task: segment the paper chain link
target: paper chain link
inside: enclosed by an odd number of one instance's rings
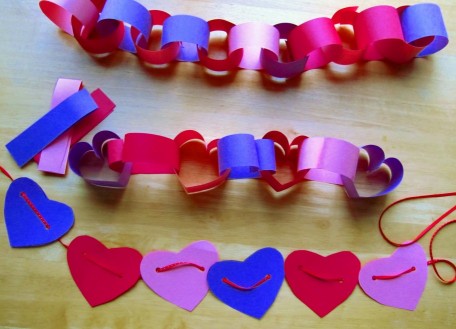
[[[136,54],[141,61],[155,65],[167,64],[173,61],[199,62],[204,67],[213,71],[230,71],[239,68],[254,70],[262,70],[273,77],[282,78],[290,78],[312,69],[321,68],[332,62],[337,64],[348,65],[363,61],[377,60],[403,63],[418,57],[430,55],[443,49],[448,44],[448,36],[439,6],[435,4],[418,4],[396,8],[386,5],[372,7],[357,13],[357,7],[349,7],[339,10],[330,18],[320,17],[298,25],[290,23],[280,23],[273,26],[258,22],[253,22],[236,25],[226,20],[218,19],[207,21],[198,17],[187,15],[172,15],[158,10],[148,10],[141,4],[133,0],[40,0],[40,8],[47,17],[68,34],[72,35],[87,52],[95,54],[110,53],[120,49]],[[217,59],[209,56],[210,35],[215,31],[226,32],[228,47],[225,59]],[[337,25],[352,26],[354,48],[347,48],[343,43],[336,27]],[[152,27],[162,26],[162,37],[160,50],[150,50],[148,46]],[[281,40],[285,42],[286,50],[281,51]]]
[[[278,131],[269,131],[260,140],[249,134],[234,134],[206,143],[202,135],[192,130],[187,130],[180,133],[173,139],[158,135],[143,133],[128,133],[123,140],[112,131],[101,131],[94,136],[92,145],[86,142],[77,143],[72,147],[69,157],[70,168],[89,183],[96,186],[123,188],[127,187],[131,174],[176,174],[187,193],[203,192],[219,186],[228,179],[243,179],[260,178],[267,182],[275,191],[283,191],[301,182],[308,180],[323,182],[343,186],[350,198],[376,197],[389,193],[399,185],[403,176],[403,166],[397,158],[386,158],[382,149],[374,145],[367,145],[360,148],[346,141],[333,138],[298,136],[290,142],[284,134]],[[368,175],[384,173],[383,184],[379,187],[371,183],[371,187],[375,187],[376,192],[362,192],[355,182],[363,172]],[[209,167],[206,171],[192,173],[190,169],[185,171],[199,183],[189,186],[181,176],[189,156],[203,168]],[[276,172],[282,172],[283,168],[289,168],[290,177],[287,182],[282,182],[276,177]],[[367,163],[363,168],[360,159]],[[277,164],[281,165],[278,170]]]

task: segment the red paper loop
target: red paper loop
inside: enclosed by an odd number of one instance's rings
[[[414,196],[401,199],[394,202],[385,208],[380,215],[378,225],[380,233],[386,242],[397,247],[405,247],[417,242],[425,235],[435,227],[444,219],[456,210],[456,205],[453,206],[441,215],[430,224],[414,238],[406,242],[399,243],[388,238],[382,227],[382,221],[387,211],[397,204],[407,201],[421,199],[436,198],[456,196],[456,192],[448,192],[450,193],[445,193],[424,195]],[[438,228],[433,234],[430,241],[429,246],[430,262],[429,260],[428,265],[432,265],[434,271],[437,276],[443,283],[450,284],[456,282],[456,265],[448,259],[434,258],[433,253],[433,243],[435,238],[440,232],[444,228],[451,224],[456,223],[456,220],[450,220]],[[444,263],[450,266],[455,272],[455,276],[450,280],[443,279],[436,266],[437,263]]]
[[[210,70],[215,71],[229,71],[234,69],[238,67],[242,59],[243,55],[243,49],[239,49],[229,53],[227,48],[227,57],[224,59],[218,59],[210,58],[206,49],[202,47],[198,47],[198,54],[201,64]],[[219,31],[226,32],[228,36],[230,29],[236,25],[228,21],[221,19],[216,19],[208,21],[209,32]]]
[[[176,59],[179,53],[180,46],[179,42],[172,42],[158,50],[149,50],[147,41],[143,38],[138,38],[141,33],[137,30],[132,30],[132,36],[133,40],[139,40],[135,45],[138,57],[145,62],[155,65],[160,65],[167,64],[171,62]],[[171,15],[166,12],[157,10],[149,10],[150,14],[152,18],[153,24],[152,28],[155,26],[163,26],[164,21]]]

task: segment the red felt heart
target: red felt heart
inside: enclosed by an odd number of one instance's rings
[[[291,253],[285,261],[285,277],[294,295],[322,318],[329,313],[348,298],[355,288],[358,282],[358,276],[361,266],[359,259],[353,253],[346,251],[339,252],[325,257],[309,251],[303,250],[299,250]]]
[[[125,247],[109,249],[97,240],[89,236],[79,236],[72,241],[68,248],[67,259],[71,274],[76,284],[85,298],[92,307],[106,303],[113,300],[127,291],[134,286],[140,277],[140,264],[143,256],[135,249]]]

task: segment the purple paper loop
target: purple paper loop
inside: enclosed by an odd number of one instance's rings
[[[405,8],[401,15],[401,24],[406,42],[416,45],[424,38],[432,37],[435,39],[421,51],[416,57],[421,57],[430,55],[439,51],[445,47],[448,43],[448,34],[446,30],[441,11],[438,5],[427,3],[423,3],[410,6]]]
[[[257,70],[262,69],[261,58],[262,49],[266,49],[272,52],[278,57],[279,53],[280,33],[276,27],[263,23],[255,22],[251,22],[234,26],[230,31],[228,38],[229,46],[229,54],[239,49],[243,49],[243,57],[239,65],[241,68]]]
[[[180,50],[177,59],[183,61],[193,62],[199,60],[198,51],[199,46],[207,51],[209,42],[209,35],[210,33],[208,23],[204,20],[198,17],[187,15],[174,15],[176,16],[171,16],[164,21],[162,32],[162,48],[173,42],[180,42],[181,44]]]
[[[302,144],[299,152],[298,171],[308,171],[305,176],[306,179],[340,185],[344,184],[344,177],[350,180],[354,180],[356,173],[360,150],[358,147],[346,141],[333,138],[313,137],[305,140]]]
[[[221,138],[218,142],[218,150],[219,172],[221,176],[226,170],[231,169],[228,179],[259,178],[261,170],[275,170],[275,157],[273,141],[264,139],[255,141],[253,135],[247,134],[235,134]]]
[[[152,18],[148,10],[141,4],[133,0],[107,0],[100,15],[98,22],[113,20],[123,22],[125,30],[124,37],[119,47],[124,50],[134,53],[136,52],[135,44],[138,40],[132,40],[131,28],[137,29],[140,33],[138,38],[144,38],[146,42],[149,37],[152,25]]]

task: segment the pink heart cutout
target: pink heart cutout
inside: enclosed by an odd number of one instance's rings
[[[364,292],[373,299],[384,305],[409,310],[414,310],[418,304],[425,287],[427,279],[427,263],[425,251],[417,242],[409,246],[398,248],[390,257],[374,260],[366,264],[361,270],[359,276],[359,283]],[[383,276],[390,277],[397,276],[396,278],[382,279],[378,279],[378,276]]]
[[[198,241],[189,245],[177,253],[166,251],[157,251],[147,254],[143,259],[140,266],[141,275],[146,284],[158,295],[164,299],[186,310],[191,311],[203,300],[209,289],[207,282],[207,274],[210,267],[219,260],[219,256],[216,247],[208,241]]]

